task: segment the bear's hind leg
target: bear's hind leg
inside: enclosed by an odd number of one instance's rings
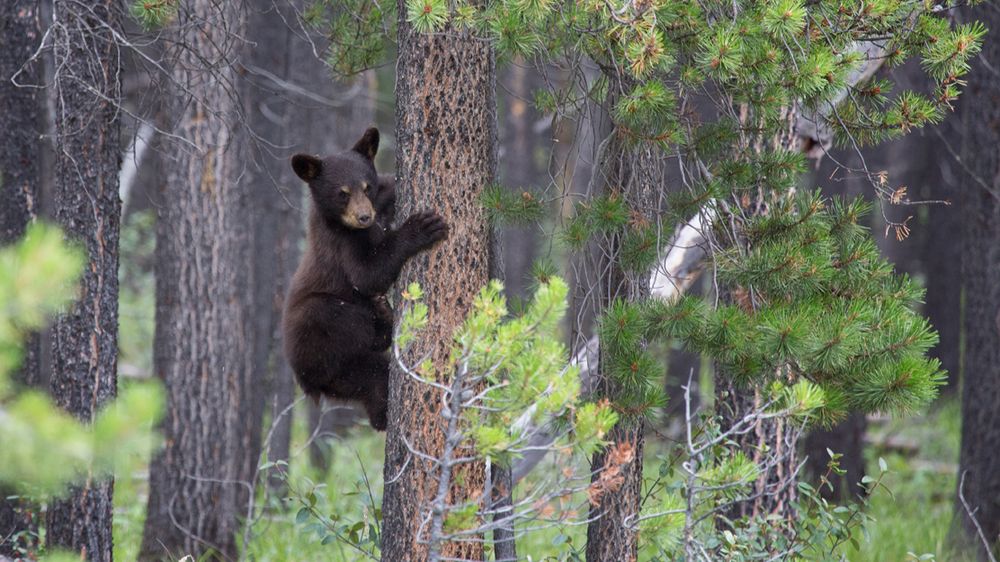
[[[384,353],[371,353],[354,357],[344,373],[350,378],[349,382],[354,394],[349,398],[362,402],[369,417],[371,426],[378,431],[385,431],[387,424],[388,389],[388,378],[389,362],[388,355]]]

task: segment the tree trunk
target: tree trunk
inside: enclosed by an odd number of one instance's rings
[[[118,188],[119,130],[118,112],[120,60],[112,30],[120,29],[118,4],[107,0],[84,7],[72,2],[57,0],[54,4],[55,18],[62,26],[54,29],[57,152],[55,184],[55,216],[68,238],[79,243],[86,251],[88,262],[80,281],[80,299],[69,312],[58,317],[52,330],[52,372],[49,387],[56,403],[81,420],[90,422],[100,406],[116,395],[118,296],[118,250],[120,207]],[[49,507],[46,534],[48,547],[68,549],[92,561],[112,560],[112,480],[87,479]]]
[[[343,105],[336,108],[325,108],[321,111],[315,111],[310,117],[309,152],[325,154],[351,146],[365,129],[374,123],[375,101],[378,91],[378,81],[374,71],[367,71],[351,81],[336,82],[331,79],[325,80],[318,88],[328,97],[341,101]],[[354,402],[338,402],[333,407],[308,400],[310,434],[316,435],[309,448],[311,462],[324,474],[328,471],[335,448],[330,445],[331,437],[341,438],[366,417],[362,408]],[[313,59],[322,70],[316,71],[329,74],[329,70],[324,67],[320,61]],[[331,130],[337,132],[331,136]],[[384,149],[378,155],[383,156]]]
[[[773,516],[791,522],[798,517],[794,506],[797,496],[799,453],[799,440],[802,435],[802,428],[789,419],[781,417],[756,421],[752,430],[733,439],[741,450],[761,468],[760,475],[752,485],[754,497],[751,501],[737,502],[729,511],[728,516],[733,519],[742,516]],[[753,411],[760,408],[764,402],[759,387],[739,385],[716,363],[715,375],[716,387],[715,392],[716,412],[721,419],[721,428],[727,429]],[[786,127],[762,144],[769,150],[799,151],[800,138],[795,135],[795,125],[798,113],[796,105],[785,108],[782,118]],[[724,288],[721,297],[732,302],[732,296]],[[789,191],[779,197],[794,197],[794,191]],[[775,193],[763,193],[762,196],[769,199],[775,197]],[[765,467],[761,464],[765,458],[769,461]]]
[[[535,162],[535,153],[539,143],[539,135],[533,134],[532,128],[536,115],[529,102],[533,90],[532,79],[535,75],[531,73],[523,60],[518,59],[511,63],[505,73],[507,118],[505,119],[501,176],[504,186],[520,194],[526,190],[543,187],[545,182]],[[501,229],[500,262],[505,288],[505,295],[510,303],[521,303],[528,297],[529,276],[535,257],[539,231],[537,225],[509,226]]]
[[[295,383],[289,366],[281,355],[280,317],[287,288],[298,261],[300,244],[303,233],[301,216],[302,192],[288,162],[288,154],[307,149],[301,126],[312,123],[317,116],[303,107],[286,86],[264,75],[261,70],[287,83],[304,83],[306,73],[315,76],[323,71],[323,64],[305,48],[289,25],[296,20],[295,10],[302,6],[276,4],[252,10],[248,24],[248,33],[257,45],[248,55],[247,115],[249,125],[258,139],[253,151],[257,165],[250,173],[247,184],[252,199],[253,227],[253,370],[251,375],[254,392],[251,419],[261,420],[265,409],[270,411],[271,427],[264,433],[270,436],[267,455],[270,461],[289,460],[292,420],[291,406],[295,397]],[[274,473],[267,481],[277,497],[284,497],[284,480]],[[254,444],[250,461],[260,458],[260,442]]]
[[[252,476],[253,429],[261,421],[252,419],[253,321],[249,295],[253,286],[251,265],[250,192],[240,181],[243,166],[236,94],[236,70],[232,60],[244,30],[244,15],[239,3],[192,0],[180,7],[172,69],[174,133],[195,147],[178,141],[174,161],[168,164],[167,190],[157,222],[157,297],[154,368],[166,385],[167,407],[161,429],[166,445],[151,464],[149,504],[140,557],[145,560],[193,556],[197,558],[236,559],[236,535],[250,499],[246,486]]]
[[[594,456],[591,466],[593,483],[603,479],[607,470],[620,470],[621,482],[615,490],[604,493],[598,502],[592,503],[590,511],[591,522],[588,527],[586,555],[588,562],[618,561],[629,562],[637,560],[638,518],[641,506],[642,468],[644,440],[643,413],[625,413],[608,434],[608,446]],[[664,184],[664,170],[659,158],[659,149],[646,142],[630,148],[621,131],[614,130],[600,169],[600,181],[607,193],[620,193],[637,218],[655,224],[659,216],[658,194]],[[649,275],[632,275],[621,267],[620,240],[613,235],[601,253],[608,265],[599,269],[608,273],[598,276],[599,314],[616,299],[637,302],[649,297]],[[613,403],[619,392],[616,384],[609,378],[602,351],[596,397],[610,399]]]
[[[833,488],[823,487],[818,490],[822,496],[830,501],[845,502],[852,501],[865,492],[860,483],[865,474],[864,451],[864,437],[867,427],[867,421],[864,414],[852,412],[842,421],[830,429],[817,428],[811,429],[804,440],[803,452],[807,457],[806,468],[814,485],[818,486],[821,477],[826,475]],[[837,462],[845,474],[828,473],[828,466],[830,459],[827,449],[844,456]]]
[[[921,227],[927,230],[921,250],[922,267],[926,280],[925,314],[940,337],[938,343],[931,351],[931,355],[937,358],[948,375],[947,385],[941,388],[942,394],[957,395],[961,376],[960,346],[962,306],[961,300],[962,286],[961,267],[963,222],[960,205],[939,205],[928,205],[926,218]],[[919,195],[922,199],[956,201],[960,195],[952,182],[945,179],[945,173],[952,177],[959,168],[950,159],[941,156],[941,140],[932,131],[926,130],[914,138],[915,150],[909,153],[908,161],[915,165],[911,172],[914,182],[921,181],[914,187],[922,187]],[[956,124],[948,119],[939,129],[947,132],[949,142],[956,137],[955,132]]]
[[[984,42],[982,53],[968,76],[968,88],[961,99],[963,127],[962,159],[969,170],[961,187],[965,236],[962,258],[962,270],[966,292],[964,378],[962,386],[962,435],[959,464],[959,480],[964,479],[964,487],[959,490],[975,514],[975,518],[995,553],[1000,532],[1000,428],[1000,324],[1000,230],[1000,86],[993,63],[1000,60],[1000,43],[994,39]],[[956,503],[957,519],[966,540],[978,552],[981,560],[987,559],[985,549],[978,540],[975,525],[959,499]],[[1000,15],[993,5],[985,4],[981,8],[969,10],[970,19],[977,19],[990,29],[1000,29]]]
[[[404,269],[398,287],[417,280],[423,285],[430,321],[402,358],[411,365],[428,355],[437,368],[443,368],[450,349],[453,330],[461,325],[475,296],[488,281],[492,257],[490,229],[480,204],[480,192],[495,181],[496,161],[495,60],[490,42],[453,29],[433,35],[416,33],[405,19],[406,3],[400,0],[397,75],[397,171],[401,218],[417,210],[430,209],[439,212],[451,226],[449,238],[435,248],[414,258]],[[441,404],[438,392],[413,381],[395,365],[390,374],[389,419],[386,452],[382,560],[395,562],[420,561],[428,559],[427,531],[417,534],[428,513],[437,485],[437,467],[410,454],[404,441],[425,454],[437,457],[443,449],[443,419],[438,415]],[[486,475],[482,463],[465,464],[453,478],[450,501],[452,505],[482,494]],[[445,544],[442,555],[447,558],[482,560],[482,542],[472,540]]]
[[[11,78],[25,65],[17,80],[22,85],[38,84],[40,64],[25,64],[37,48],[40,34],[37,0],[9,0],[0,7],[0,126],[5,133],[4,143],[0,143],[0,191],[4,204],[0,206],[0,245],[8,245],[19,239],[24,233],[27,225],[39,216],[40,196],[40,177],[38,148],[41,106],[35,88],[15,86]]]
[[[38,142],[42,107],[33,88],[15,86],[11,79],[32,55],[41,36],[37,0],[9,0],[0,7],[0,130],[5,131],[5,140],[0,145],[0,212],[0,246],[10,245],[22,237],[28,225],[40,215],[41,187]],[[11,489],[0,488],[0,556],[16,557],[20,551],[31,553],[36,550],[37,527],[31,515],[31,508],[19,499],[6,500],[14,493]],[[14,378],[24,384],[39,384],[40,339],[36,333],[25,340],[22,362]],[[28,64],[17,80],[22,84],[36,84],[39,80],[39,64]]]

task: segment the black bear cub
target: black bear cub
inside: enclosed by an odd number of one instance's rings
[[[313,203],[309,219],[306,251],[292,281],[283,316],[284,352],[305,394],[361,402],[365,407],[373,429],[386,429],[389,360],[388,351],[393,331],[393,313],[384,296],[398,276],[406,260],[446,237],[449,229],[443,219],[434,212],[413,213],[398,229],[391,228],[395,215],[394,178],[377,175],[373,160],[378,149],[379,132],[371,127],[352,149],[322,159],[300,153],[290,160],[295,173],[308,184]]]

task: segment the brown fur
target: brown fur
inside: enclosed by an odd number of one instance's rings
[[[364,405],[374,428],[384,431],[386,424],[388,366],[394,316],[384,295],[396,280],[405,261],[447,236],[448,229],[442,218],[432,212],[414,213],[397,229],[391,228],[395,215],[395,187],[393,178],[376,174],[373,161],[378,145],[378,131],[370,128],[352,149],[323,159],[299,154],[292,158],[293,169],[308,184],[313,203],[309,219],[306,251],[293,279],[286,303],[283,320],[285,354],[301,387],[308,395],[359,401]]]

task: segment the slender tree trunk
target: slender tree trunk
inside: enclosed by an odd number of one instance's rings
[[[807,457],[807,470],[816,486],[824,475],[831,481],[833,488],[824,487],[818,491],[826,499],[841,502],[847,502],[855,499],[865,492],[860,483],[865,474],[865,467],[863,451],[867,421],[865,415],[857,412],[850,414],[841,422],[829,429],[817,428],[811,429],[804,440],[803,452]],[[844,474],[827,473],[830,459],[827,449],[844,456],[838,461],[840,469],[845,470]]]
[[[536,116],[529,102],[533,89],[532,80],[535,76],[522,60],[518,59],[509,66],[505,73],[507,118],[504,123],[503,156],[501,170],[503,184],[517,193],[543,186],[547,181],[543,178],[535,160],[535,153],[540,144],[538,135],[533,134],[532,127]],[[538,228],[534,225],[504,227],[501,233],[500,260],[506,295],[509,301],[520,302],[527,298],[530,272],[534,261],[538,242]]]
[[[61,23],[54,36],[57,145],[55,187],[55,216],[69,239],[79,242],[86,251],[88,262],[81,279],[80,299],[69,312],[57,318],[52,331],[52,369],[50,387],[55,403],[85,422],[92,420],[99,407],[116,395],[118,296],[118,250],[120,207],[118,186],[119,132],[118,112],[120,59],[111,30],[120,29],[118,4],[108,0],[85,6],[61,0],[54,2],[55,19]],[[112,480],[86,479],[65,497],[49,506],[46,534],[48,547],[69,549],[93,561],[112,560]]]
[[[489,280],[491,257],[490,229],[478,199],[482,190],[496,180],[495,58],[489,42],[457,30],[431,35],[417,34],[406,20],[406,3],[400,0],[397,76],[397,171],[401,218],[416,210],[431,209],[440,213],[451,227],[448,241],[408,262],[398,286],[419,280],[425,292],[430,322],[402,357],[412,365],[428,354],[437,368],[443,367],[450,349],[453,330],[460,326],[475,296]],[[428,559],[427,528],[418,535],[437,486],[438,467],[411,454],[405,443],[427,455],[436,456],[443,450],[443,419],[439,414],[441,403],[437,391],[415,382],[395,366],[390,375],[389,419],[386,452],[382,559],[388,562],[421,561]],[[465,464],[453,477],[450,502],[454,504],[482,495],[485,479],[482,463]],[[481,560],[484,552],[480,541],[445,544],[443,557]]]
[[[341,107],[311,112],[309,119],[311,126],[309,137],[310,148],[305,151],[325,154],[351,146],[366,128],[374,124],[375,100],[378,90],[378,81],[374,71],[367,71],[350,82],[345,81],[338,83],[330,79],[324,80],[319,88],[326,96],[344,102]],[[358,404],[349,402],[338,402],[334,408],[309,400],[309,431],[318,435],[309,446],[310,458],[314,466],[324,473],[328,471],[336,447],[331,446],[331,438],[342,438],[366,416]],[[319,60],[314,59],[318,72],[330,73]]]
[[[5,139],[0,146],[0,246],[10,245],[22,237],[28,225],[39,217],[41,197],[40,156],[38,149],[42,107],[33,88],[15,86],[11,79],[33,54],[40,38],[38,0],[11,0],[0,6],[0,130],[5,131]],[[0,556],[16,557],[20,551],[32,553],[36,548],[37,526],[33,520],[31,506],[19,499],[6,499],[14,493],[12,489],[0,488]],[[38,334],[31,334],[24,343],[24,357],[15,379],[25,384],[37,384],[39,377],[40,342]],[[20,74],[18,82],[22,84],[34,84],[38,82],[40,64],[28,64]]]
[[[249,295],[252,285],[250,219],[250,191],[240,183],[242,159],[234,58],[244,32],[244,15],[239,3],[191,0],[180,7],[172,75],[175,133],[197,148],[178,142],[174,161],[168,165],[167,189],[157,222],[157,298],[154,369],[167,388],[167,408],[161,429],[166,444],[151,464],[149,504],[140,557],[145,560],[188,556],[235,560],[240,519],[246,514],[249,498],[246,486],[252,476],[253,427],[259,427],[260,419],[252,420],[253,321]]]
[[[965,484],[959,491],[975,514],[975,518],[996,554],[1000,530],[1000,428],[1000,323],[1000,228],[1000,85],[996,75],[996,64],[1000,59],[1000,41],[984,41],[982,53],[968,76],[968,88],[961,100],[963,123],[962,159],[970,172],[963,177],[962,193],[965,234],[962,258],[962,270],[966,293],[964,378],[962,386],[962,435],[959,464],[959,481]],[[978,540],[975,524],[966,511],[960,499],[956,503],[957,519],[968,545],[973,545],[981,561],[986,559],[985,549]],[[988,29],[1000,29],[1000,15],[994,6],[985,3],[981,8],[969,10],[969,18],[983,22]]]
[[[921,249],[921,262],[926,281],[925,314],[939,335],[939,342],[931,351],[932,356],[941,361],[941,367],[948,372],[948,384],[940,389],[943,394],[957,395],[961,376],[961,353],[960,349],[962,305],[961,301],[962,285],[961,268],[963,220],[960,205],[938,205],[928,205],[925,219],[920,225],[926,232]],[[919,189],[919,198],[957,202],[960,193],[951,182],[945,179],[945,173],[958,167],[940,154],[942,140],[929,130],[925,130],[918,136],[912,135],[914,143],[913,150],[907,153],[907,161],[914,165],[908,175]],[[948,137],[947,143],[956,137],[954,120],[949,120],[938,126]]]
[[[636,560],[638,531],[637,518],[641,507],[642,459],[644,442],[642,414],[625,412],[608,436],[609,445],[594,456],[591,467],[594,482],[605,479],[608,471],[620,471],[621,482],[616,489],[607,491],[591,506],[590,515],[592,520],[588,528],[586,553],[588,562],[601,562],[611,560],[627,562]],[[664,183],[664,170],[659,158],[659,149],[650,144],[628,145],[621,132],[615,130],[601,167],[601,181],[608,193],[619,193],[638,217],[653,224],[658,218],[658,194]],[[617,298],[632,302],[641,301],[649,296],[649,274],[639,275],[630,274],[621,267],[620,240],[613,236],[602,253],[610,264],[601,270],[609,272],[599,278],[598,292],[601,312]],[[597,397],[606,397],[614,401],[620,390],[609,377],[602,352],[600,378],[596,391]]]
[[[323,65],[310,53],[305,53],[294,31],[287,26],[296,21],[295,10],[302,6],[267,4],[265,9],[252,9],[248,24],[248,34],[257,44],[249,53],[247,103],[248,122],[258,140],[254,147],[256,167],[250,171],[247,186],[252,196],[253,254],[253,357],[252,376],[254,390],[252,419],[262,419],[265,409],[270,410],[271,427],[264,432],[272,439],[267,445],[269,461],[289,460],[292,419],[290,407],[295,397],[295,383],[290,369],[281,354],[280,319],[285,293],[299,257],[299,246],[303,233],[300,214],[302,194],[288,161],[288,155],[303,147],[301,127],[316,117],[302,107],[284,84],[277,83],[271,76],[290,83],[302,82],[305,67],[314,73],[322,72]],[[284,496],[283,479],[274,473],[267,482],[278,497]],[[251,460],[259,459],[259,443],[252,452]]]
[[[753,500],[735,503],[729,513],[730,518],[745,516],[771,516],[791,522],[798,517],[796,509],[800,440],[803,428],[787,418],[774,418],[756,421],[752,430],[734,438],[740,449],[761,467],[760,475],[753,485]],[[765,399],[759,387],[739,385],[716,364],[715,407],[723,428],[728,428],[752,412],[763,406]],[[786,127],[772,138],[759,143],[767,149],[792,151],[799,150],[800,139],[794,134],[798,106],[786,107],[782,117]],[[762,193],[763,198],[792,197],[794,192],[782,194]],[[723,294],[724,299],[732,300],[732,294]],[[765,458],[770,462],[763,466]]]

